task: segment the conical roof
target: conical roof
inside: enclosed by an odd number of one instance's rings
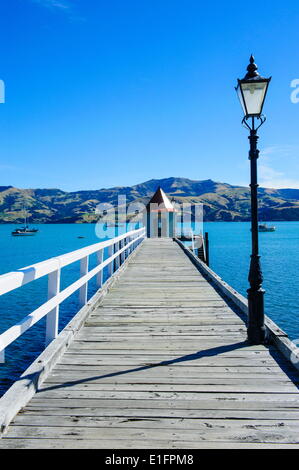
[[[175,208],[174,207],[165,193],[160,186],[158,188],[146,207],[147,211],[154,212],[175,212]]]

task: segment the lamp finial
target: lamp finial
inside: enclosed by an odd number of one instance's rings
[[[254,78],[259,76],[259,74],[257,71],[258,68],[254,61],[255,60],[253,55],[251,54],[250,58],[250,62],[247,68],[247,73],[244,78],[247,79],[249,79]]]

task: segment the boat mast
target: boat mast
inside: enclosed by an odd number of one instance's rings
[[[25,207],[25,205],[23,205],[24,219],[24,225],[26,229],[27,227],[27,213]]]

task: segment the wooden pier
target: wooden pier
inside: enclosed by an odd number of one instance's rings
[[[115,278],[106,295],[98,297],[85,308],[85,320],[64,352],[39,382],[34,396],[21,410],[5,430],[0,441],[0,448],[89,448],[123,449],[244,448],[299,448],[299,373],[288,358],[288,354],[283,355],[286,335],[269,321],[272,339],[269,346],[251,346],[246,343],[246,314],[238,304],[240,297],[231,288],[215,278],[209,269],[205,272],[197,266],[193,255],[186,252],[178,242],[171,239],[145,239]],[[48,348],[54,348],[59,336]]]

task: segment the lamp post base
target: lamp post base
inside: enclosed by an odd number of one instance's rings
[[[264,295],[265,291],[261,288],[257,290],[250,288],[247,290],[248,296],[248,314],[247,335],[247,339],[250,344],[262,344],[266,343],[267,338],[266,329],[264,322]]]

